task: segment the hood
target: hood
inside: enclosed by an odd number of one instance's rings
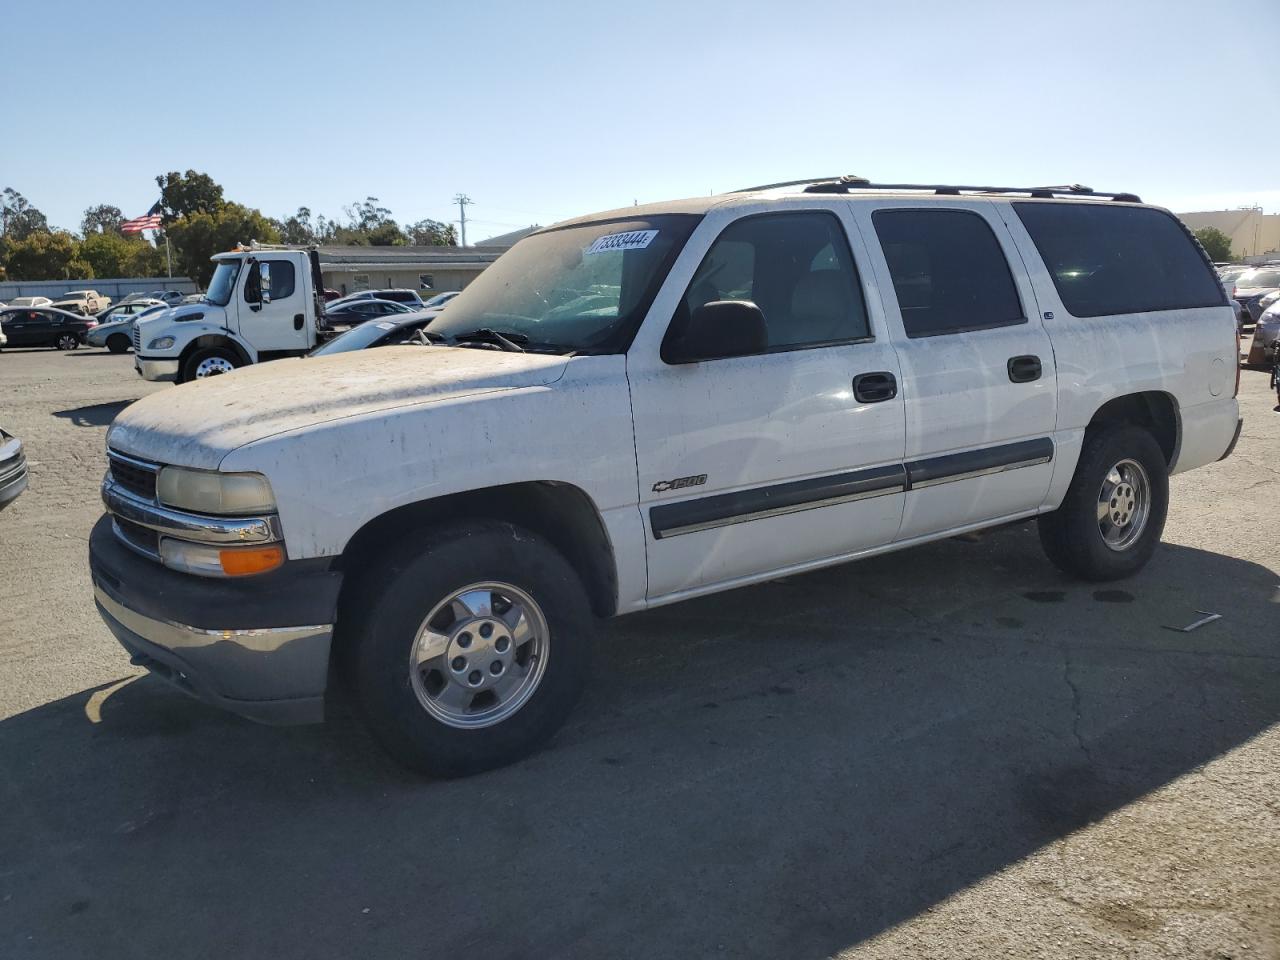
[[[445,399],[552,383],[561,376],[568,361],[564,356],[512,353],[468,348],[407,346],[379,348],[330,356],[272,361],[156,393],[135,402],[117,416],[106,441],[114,449],[153,461],[214,470],[226,454],[250,442],[321,423]]]

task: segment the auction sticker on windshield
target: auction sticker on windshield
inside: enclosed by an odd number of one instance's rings
[[[648,247],[658,234],[659,230],[641,230],[603,236],[596,239],[585,251],[585,255],[589,255],[617,250],[638,249],[643,249]]]

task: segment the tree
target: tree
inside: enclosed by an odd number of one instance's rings
[[[429,219],[423,219],[407,227],[405,231],[411,243],[415,245],[456,245],[457,239],[455,227],[451,224],[447,224]]]
[[[80,257],[79,243],[74,236],[64,231],[54,233],[46,232],[33,234],[25,239],[10,241],[6,265],[9,278],[15,280],[81,279],[92,279],[94,275],[91,265]]]
[[[21,241],[39,233],[49,233],[49,226],[46,216],[27,201],[22,195],[12,188],[5,188],[0,196],[0,232],[13,241]]]
[[[226,201],[216,212],[200,211],[177,218],[167,229],[179,272],[193,279],[202,287],[206,286],[213,273],[212,255],[254,240],[262,242],[280,242],[279,234],[272,222],[259,211]]]
[[[1205,227],[1194,231],[1194,234],[1204,248],[1211,261],[1218,262],[1230,261],[1232,257],[1231,242],[1229,237],[1216,227]]]
[[[223,195],[223,189],[206,174],[190,169],[184,174],[174,171],[155,178],[161,192],[160,204],[164,213],[164,222],[169,223],[178,218],[200,213],[215,213],[226,204]]]
[[[317,228],[313,223],[310,209],[306,207],[299,207],[296,213],[282,221],[272,219],[272,223],[276,228],[284,243],[304,245],[317,243],[320,239]],[[322,215],[319,223],[325,223]]]
[[[105,278],[159,276],[165,274],[165,260],[164,253],[142,238],[128,238],[117,233],[90,233],[79,244],[79,257],[91,267],[94,278]]]
[[[83,237],[87,238],[95,234],[119,234],[125,218],[120,208],[112,205],[102,204],[86,209],[81,226],[81,233]]]

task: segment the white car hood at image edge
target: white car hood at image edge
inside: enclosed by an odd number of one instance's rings
[[[562,356],[453,347],[402,346],[319,357],[266,362],[153,394],[130,405],[117,416],[107,436],[108,445],[125,453],[156,462],[216,470],[225,455],[247,443],[321,423],[481,393],[550,384],[562,375],[568,360]]]

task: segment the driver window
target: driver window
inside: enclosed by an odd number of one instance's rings
[[[286,260],[267,260],[270,270],[271,299],[275,301],[289,297],[294,293],[295,285],[294,263]],[[244,287],[244,298],[246,303],[260,303],[261,297],[260,276],[256,268],[250,270]]]
[[[693,277],[675,321],[686,322],[694,309],[715,300],[747,300],[756,304],[764,314],[771,352],[869,338],[870,330],[858,276],[843,228],[833,213],[815,211],[749,216],[729,225],[715,241]]]

